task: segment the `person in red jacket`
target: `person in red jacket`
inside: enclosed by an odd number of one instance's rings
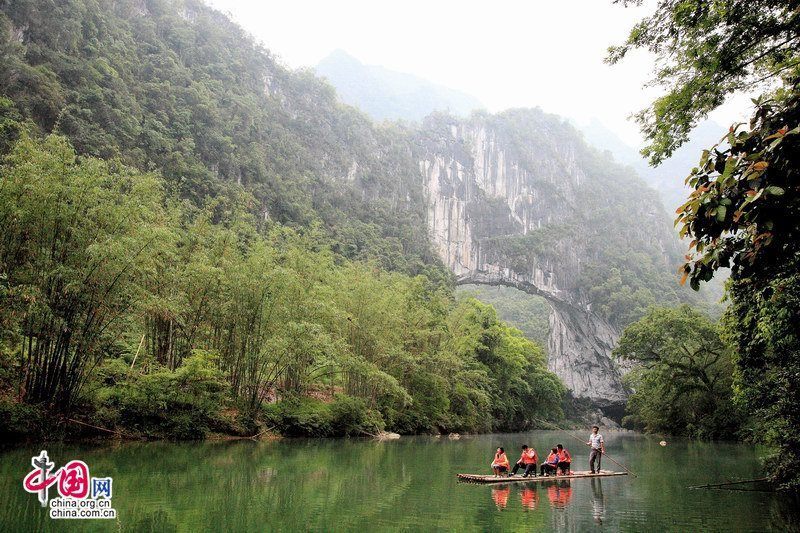
[[[538,456],[535,449],[531,448],[526,445],[522,445],[522,452],[520,458],[516,463],[512,470],[511,475],[516,475],[520,468],[526,468],[522,477],[527,477],[530,475],[536,476],[536,469],[538,462]]]
[[[509,469],[509,462],[503,448],[498,448],[496,453],[491,464],[491,466],[495,476],[498,476],[503,473],[508,473]]]
[[[556,472],[559,459],[558,458],[557,448],[552,448],[551,453],[547,457],[545,461],[541,466],[540,475],[542,476],[554,474]]]
[[[558,460],[557,467],[557,475],[568,475],[572,472],[570,470],[571,464],[571,456],[568,451],[564,448],[562,444],[558,444],[557,447]]]

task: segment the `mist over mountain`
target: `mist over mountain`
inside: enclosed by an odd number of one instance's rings
[[[657,167],[651,167],[639,153],[638,148],[625,142],[617,134],[596,118],[592,118],[588,123],[578,125],[586,140],[597,148],[610,151],[617,161],[630,166],[652,187],[658,191],[667,211],[671,213],[685,201],[689,191],[683,182],[692,167],[696,166],[704,149],[708,149],[719,141],[722,136],[728,132],[726,128],[711,120],[707,120],[699,124],[691,134],[689,140]]]
[[[366,65],[343,50],[335,50],[315,66],[315,72],[334,86],[341,101],[360,109],[376,120],[401,120],[420,121],[433,111],[447,111],[453,115],[465,117],[475,110],[483,108],[481,102],[467,93],[439,85],[413,74],[397,72],[378,65]],[[645,181],[648,185],[657,191],[667,211],[671,212],[684,201],[687,193],[683,180],[690,169],[696,164],[701,152],[716,143],[725,132],[723,127],[711,120],[699,124],[692,133],[690,139],[658,167],[651,167],[640,154],[637,147],[626,142],[596,117],[585,123],[573,122],[589,144],[601,150],[609,150],[616,161],[632,167]]]
[[[315,69],[317,74],[327,79],[336,89],[343,102],[358,108],[377,120],[392,120],[401,119],[413,121],[420,121],[433,111],[447,111],[456,115],[465,116],[474,110],[484,108],[483,104],[476,98],[463,92],[436,84],[412,74],[398,72],[376,65],[366,65],[342,50],[336,50],[319,62]]]

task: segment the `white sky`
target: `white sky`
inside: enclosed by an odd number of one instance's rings
[[[492,1],[410,0],[390,2],[355,0],[311,1],[206,0],[229,15],[291,68],[312,67],[334,49],[342,49],[363,62],[414,74],[440,84],[474,95],[494,113],[510,107],[536,107],[585,123],[594,116],[632,145],[640,146],[638,128],[627,116],[648,104],[658,92],[641,87],[649,78],[652,64],[646,53],[637,52],[615,67],[602,63],[608,46],[622,42],[635,21],[648,12],[648,8],[624,8],[607,0],[496,0]],[[738,118],[731,105],[711,116],[724,125]]]

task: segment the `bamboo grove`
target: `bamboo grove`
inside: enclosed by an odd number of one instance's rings
[[[277,425],[290,434],[342,434],[392,429],[405,432],[525,429],[535,417],[559,417],[563,386],[547,369],[542,349],[499,320],[492,308],[473,299],[456,300],[446,274],[414,276],[384,271],[373,263],[349,261],[333,252],[330,239],[318,226],[300,232],[250,216],[252,199],[245,194],[218,197],[199,207],[169,195],[160,176],[138,172],[116,161],[78,156],[65,137],[51,136],[41,139],[23,132],[4,158],[0,183],[0,331],[3,431],[14,435],[41,431],[54,416],[76,417],[103,427],[152,436],[197,437],[212,431],[247,434],[261,422]]]

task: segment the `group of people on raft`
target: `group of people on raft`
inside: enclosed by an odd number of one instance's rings
[[[522,445],[521,456],[509,473],[510,464],[503,447],[498,448],[491,464],[495,476],[506,474],[510,476],[516,476],[519,470],[524,468],[523,477],[536,476],[539,459],[536,450],[526,445]],[[539,476],[564,475],[572,475],[571,466],[572,459],[570,453],[560,443],[552,448],[546,459],[541,465],[539,471]],[[599,426],[593,426],[591,434],[587,443],[591,450],[589,461],[591,474],[600,471],[600,459],[605,450],[603,437],[599,432]],[[595,461],[598,465],[595,471]]]

